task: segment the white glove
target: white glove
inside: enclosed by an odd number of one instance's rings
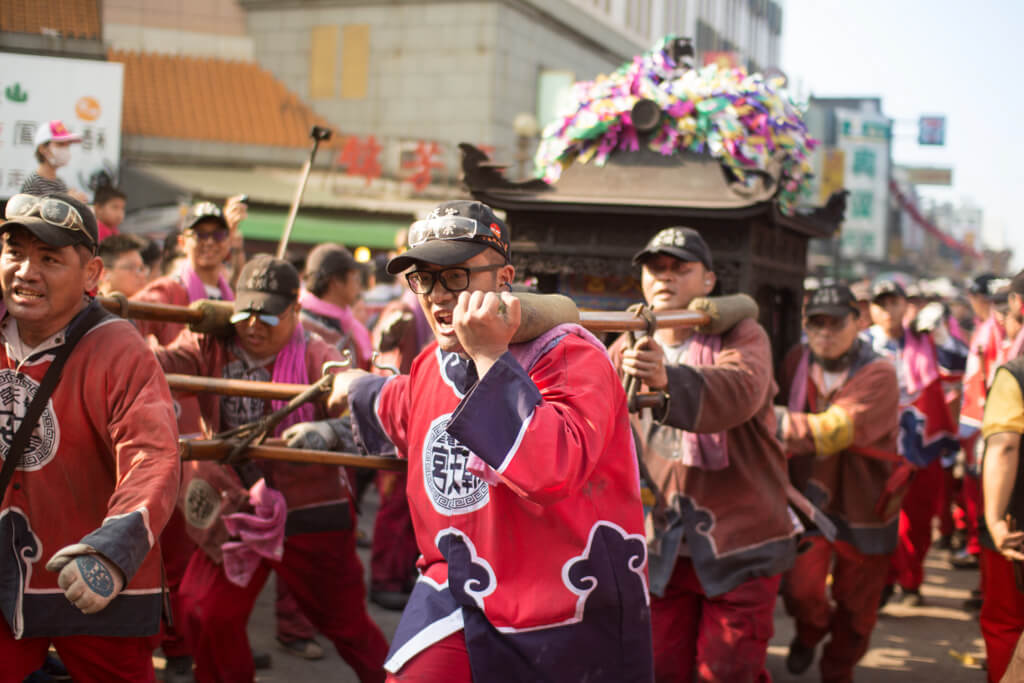
[[[59,550],[47,563],[46,569],[55,572],[59,571],[58,584],[64,591],[65,597],[84,614],[94,614],[106,608],[123,589],[125,581],[120,569],[88,545],[75,544]]]

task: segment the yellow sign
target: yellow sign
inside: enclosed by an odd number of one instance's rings
[[[844,150],[836,148],[829,148],[824,150],[824,156],[822,172],[822,178],[819,197],[822,203],[826,202],[832,194],[843,189],[845,182],[845,155]]]

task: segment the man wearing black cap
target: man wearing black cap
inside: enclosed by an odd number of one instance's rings
[[[664,410],[641,412],[637,428],[643,447],[642,457],[653,487],[669,506],[663,515],[651,515],[655,538],[650,559],[650,588],[656,679],[665,681],[688,680],[695,669],[706,680],[756,680],[766,675],[764,667],[775,601],[782,572],[790,567],[795,555],[795,530],[787,508],[785,456],[775,436],[772,402],[775,393],[770,346],[766,333],[753,319],[743,319],[722,335],[701,334],[690,328],[660,329],[629,347],[625,336],[614,344],[610,354],[621,371],[668,397]],[[672,226],[659,231],[633,259],[640,267],[645,302],[655,311],[687,308],[694,298],[710,295],[716,283],[710,250],[697,230]]]
[[[237,233],[238,208],[233,209],[229,217],[214,203],[206,201],[193,204],[184,218],[183,231],[179,238],[179,245],[186,256],[173,273],[153,280],[130,298],[138,301],[184,306],[201,299],[233,300],[234,295],[224,272],[224,263],[230,254],[233,233]],[[177,608],[177,589],[195,546],[187,536],[180,513],[175,511],[166,528],[162,542],[171,606]],[[196,396],[173,392],[180,435],[184,437],[196,436],[201,430],[199,408]],[[169,628],[161,647],[168,658],[168,672],[191,672],[190,654],[179,629]],[[135,320],[135,324],[144,337],[152,337],[162,346],[167,346],[176,339],[185,327],[181,323]]]
[[[337,244],[321,244],[314,248],[307,257],[304,275],[304,290],[299,298],[302,306],[301,321],[306,329],[316,332],[328,342],[342,349],[348,349],[357,367],[368,369],[372,348],[371,336],[366,327],[353,315],[352,307],[359,300],[363,287],[364,268],[345,247]]]
[[[52,642],[75,680],[155,681],[151,656],[162,607],[160,552],[155,542],[174,507],[179,479],[176,430],[168,385],[146,344],[129,322],[109,315],[85,294],[96,287],[103,265],[96,255],[98,226],[88,206],[65,194],[44,196],[16,195],[7,202],[0,255],[0,280],[6,312],[0,320],[0,437],[4,462],[0,476],[0,679],[19,682],[41,665]]]
[[[880,280],[873,286],[871,312],[874,324],[867,332],[874,351],[894,364],[899,382],[901,435],[898,452],[916,469],[901,502],[899,541],[891,567],[887,596],[898,583],[902,590],[901,604],[915,608],[923,603],[920,590],[923,579],[923,561],[931,542],[932,519],[937,513],[936,492],[943,490],[945,480],[940,457],[959,448],[955,423],[942,386],[942,367],[931,332],[918,330],[917,324],[905,325],[907,298],[904,288],[895,280]]]
[[[188,643],[195,659],[197,681],[252,681],[253,662],[245,627],[254,603],[271,570],[283,581],[306,617],[333,643],[363,682],[382,680],[386,641],[366,611],[362,568],[355,550],[355,512],[343,470],[335,466],[262,461],[237,467],[208,462],[188,462],[183,471],[182,509],[190,534],[201,546],[192,556],[180,586]],[[241,269],[232,319],[234,334],[228,338],[196,335],[189,330],[156,354],[165,371],[212,377],[305,384],[319,380],[324,362],[341,360],[340,352],[313,333],[305,332],[299,323],[299,275],[290,263],[259,255]],[[205,394],[199,399],[205,431],[208,435],[253,422],[284,405],[283,401],[266,401],[261,398]],[[346,432],[318,406],[306,404],[280,422],[273,435],[285,438],[314,429],[324,436],[324,448],[340,447]],[[277,519],[278,524],[246,530],[236,511]],[[231,533],[247,540],[232,540]]]
[[[409,459],[408,495],[420,552],[420,574],[392,644],[386,667],[393,681],[648,681],[652,680],[649,618],[645,578],[646,552],[639,487],[624,393],[599,341],[578,325],[557,326],[529,343],[510,343],[522,317],[519,300],[505,292],[513,278],[508,226],[480,202],[456,201],[443,203],[409,230],[409,250],[391,260],[388,270],[403,272],[436,337],[413,362],[410,374],[387,379],[355,371],[338,376],[331,402],[349,404],[356,432],[366,451],[396,453]]]
[[[867,650],[898,536],[898,499],[889,504],[885,497],[886,484],[901,459],[897,452],[899,389],[894,367],[859,338],[858,301],[848,287],[831,285],[816,290],[803,313],[807,344],[798,346],[787,355],[783,368],[783,396],[787,397],[787,406],[777,408],[779,434],[790,457],[790,471],[795,484],[826,513],[838,529],[834,543],[818,535],[803,540],[807,546],[783,580],[785,608],[796,620],[796,633],[785,662],[790,673],[802,674],[813,662],[816,645],[829,634],[820,665],[822,681],[850,681],[855,664]],[[832,575],[831,604],[825,588],[830,570]]]

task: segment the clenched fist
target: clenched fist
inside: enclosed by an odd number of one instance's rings
[[[50,559],[46,566],[49,571],[59,571],[58,584],[64,592],[66,598],[84,614],[94,614],[104,609],[124,589],[124,578],[120,570],[114,564],[85,545],[77,544],[62,549]]]
[[[496,360],[508,350],[509,344],[521,321],[521,306],[518,299],[506,292],[462,291],[459,295],[452,317],[453,326],[462,348],[475,363],[479,377],[483,377]]]

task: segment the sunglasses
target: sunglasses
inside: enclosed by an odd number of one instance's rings
[[[13,196],[8,200],[5,210],[5,218],[9,220],[37,216],[50,225],[81,233],[86,239],[90,246],[95,247],[96,241],[85,228],[82,216],[74,206],[60,199],[51,197],[42,198],[28,194],[18,194]]]
[[[212,241],[217,243],[221,243],[228,239],[229,235],[229,231],[225,229],[220,228],[207,232],[200,232],[190,228],[184,231],[185,237],[194,238],[197,242],[208,241]]]
[[[260,322],[271,327],[277,326],[281,320],[281,316],[252,310],[245,310],[234,314],[229,318],[232,325],[247,321],[254,316]]]

